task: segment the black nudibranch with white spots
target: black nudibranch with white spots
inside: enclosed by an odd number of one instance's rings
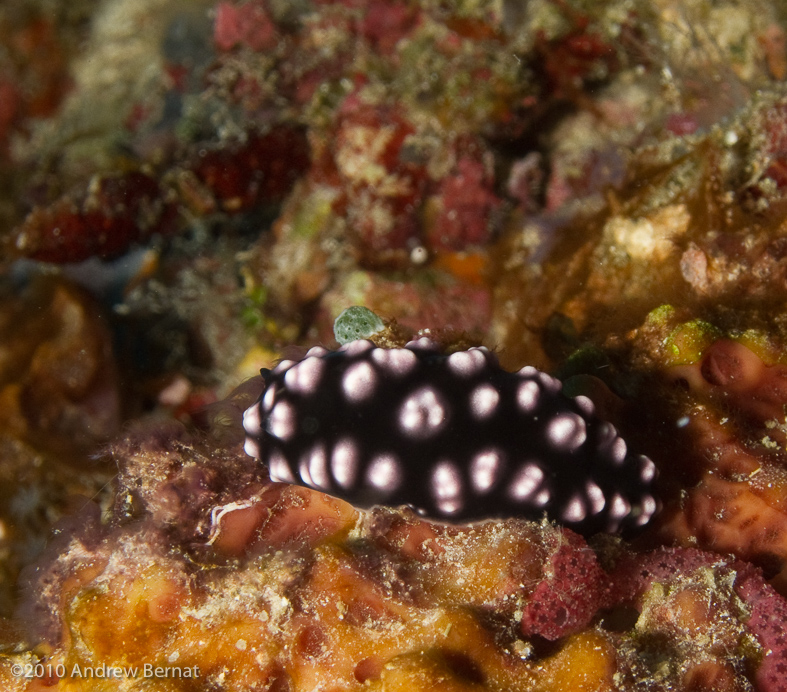
[[[598,532],[631,533],[648,523],[660,506],[651,489],[657,470],[647,457],[631,453],[612,425],[596,417],[590,398],[564,396],[559,381],[529,366],[514,374],[500,368],[494,355],[482,346],[444,356],[429,339],[423,338],[396,349],[377,348],[367,340],[354,341],[334,351],[313,347],[301,362],[283,361],[271,371],[262,370],[266,388],[258,401],[244,413],[247,453],[268,463],[271,480],[306,485],[364,507],[376,504],[410,505],[425,516],[454,522],[517,516],[537,520],[545,515],[587,536]]]

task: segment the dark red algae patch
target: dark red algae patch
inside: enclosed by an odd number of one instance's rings
[[[229,149],[217,148],[202,151],[183,167],[159,174],[163,182],[143,172],[106,176],[92,182],[87,194],[64,197],[50,205],[34,209],[10,238],[10,254],[51,263],[74,263],[93,257],[108,259],[124,254],[136,244],[147,242],[156,235],[171,235],[183,227],[182,213],[185,208],[205,214],[218,210],[236,214],[262,204],[281,202],[309,161],[309,151],[303,131],[296,128],[282,127],[262,135],[250,133],[246,141]],[[171,178],[181,182],[173,186]],[[195,178],[197,190],[190,181]]]
[[[172,232],[176,217],[176,208],[164,201],[159,184],[151,176],[138,172],[104,178],[80,201],[64,198],[50,206],[32,211],[13,237],[14,251],[20,255],[44,262],[65,263],[78,262],[92,257],[109,258],[124,254],[133,244],[148,240],[153,234]]]

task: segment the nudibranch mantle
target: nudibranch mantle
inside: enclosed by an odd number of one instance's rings
[[[559,381],[529,366],[514,373],[501,369],[495,356],[482,346],[445,355],[426,337],[398,349],[377,348],[368,340],[356,340],[332,352],[316,346],[299,362],[284,360],[272,370],[262,370],[266,389],[244,415],[247,454],[266,462],[272,481],[306,485],[365,508],[376,504],[409,505],[422,514],[435,519],[462,522],[517,516],[537,520],[545,516],[587,536],[598,532],[631,533],[646,525],[660,508],[651,488],[657,472],[650,458],[630,452],[613,425],[597,417],[589,398],[564,396]]]

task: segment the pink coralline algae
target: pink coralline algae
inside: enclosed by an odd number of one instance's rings
[[[761,573],[747,565],[739,571],[735,589],[751,611],[747,623],[750,630],[754,633],[763,649],[764,655],[756,674],[756,680],[761,692],[787,692],[787,601],[781,596],[766,582],[762,578]]]
[[[173,2],[85,1],[54,19],[25,21],[16,9],[0,9],[0,170],[10,187],[0,207],[8,266],[4,380],[0,385],[0,476],[10,488],[34,465],[47,475],[58,457],[82,470],[101,466],[97,484],[64,482],[54,501],[32,497],[47,486],[36,477],[0,507],[0,689],[29,692],[45,684],[73,692],[134,687],[138,681],[22,680],[11,671],[15,663],[199,666],[201,680],[160,683],[169,691],[547,691],[787,692],[787,329],[783,301],[787,279],[787,115],[784,17],[774,0],[682,3],[679,11],[644,12],[627,2],[413,2],[409,0],[212,0],[184,10]],[[151,245],[148,266],[92,299],[67,283],[139,244]],[[366,343],[331,352],[333,316],[359,302],[380,313],[387,325]],[[70,504],[58,499],[72,488],[87,495],[40,556],[19,557]],[[31,311],[12,296],[32,272],[60,273]],[[688,347],[669,331],[684,320],[715,322]],[[554,369],[579,372],[590,391],[563,397]],[[224,401],[225,388],[262,367],[266,375]],[[644,316],[673,305],[682,316],[643,323]],[[427,333],[446,349],[416,348]],[[34,514],[47,515],[35,532],[23,530]]]
[[[765,139],[764,154],[768,157],[764,177],[771,179],[782,192],[787,186],[787,103],[780,102],[764,110],[761,116],[761,125]]]
[[[527,637],[538,635],[549,640],[555,640],[586,628],[596,615],[605,592],[605,575],[595,554],[580,537],[565,529],[560,536],[556,537],[554,550],[547,561],[544,578],[530,595],[524,610],[521,625],[522,634]]]
[[[419,146],[417,122],[401,105],[368,103],[360,97],[364,80],[359,80],[358,89],[343,100],[331,128],[331,136],[315,148],[314,162],[308,181],[335,189],[337,195],[332,207],[336,215],[347,219],[348,233],[366,266],[407,264],[411,249],[422,246],[437,254],[483,248],[492,240],[496,213],[503,201],[495,194],[490,152],[479,138],[460,135],[445,143],[444,158],[455,161],[443,176],[437,177],[430,168],[430,155]]]
[[[359,33],[384,54],[392,53],[398,41],[409,33],[416,21],[416,14],[412,6],[402,2],[383,0],[378,0],[369,3],[368,8],[359,24]]]
[[[342,198],[333,206],[347,214],[351,232],[366,258],[370,258],[407,250],[408,244],[417,240],[419,232],[418,210],[422,199],[426,175],[423,164],[416,161],[408,161],[403,149],[406,139],[415,132],[415,128],[398,109],[382,106],[373,106],[361,103],[351,96],[345,101],[337,125],[335,143],[325,153],[322,170],[316,170],[317,177],[335,181],[342,191]]]
[[[692,548],[680,548],[674,549],[662,548],[646,553],[628,555],[619,560],[612,572],[607,598],[608,605],[636,603],[654,582],[670,582],[684,575],[689,574],[701,567],[710,566],[723,559],[720,555]]]
[[[471,246],[483,246],[491,239],[491,216],[501,202],[492,189],[492,178],[482,162],[468,157],[463,157],[456,164],[456,173],[443,179],[438,187],[437,200],[439,210],[432,226],[427,229],[427,238],[429,246],[437,250],[464,250]]]
[[[580,97],[583,82],[592,78],[602,72],[607,73],[616,67],[616,54],[614,48],[598,34],[588,30],[588,18],[577,13],[572,17],[575,28],[567,34],[555,39],[547,39],[543,32],[538,32],[536,44],[536,53],[539,59],[539,67],[543,70],[548,90],[559,98],[575,99]]]
[[[787,632],[784,627],[787,620],[787,600],[765,581],[760,570],[747,563],[732,560],[711,552],[690,548],[661,548],[648,553],[628,556],[621,560],[613,571],[609,583],[609,605],[637,603],[655,582],[675,585],[699,569],[711,569],[722,575],[729,575],[734,593],[741,599],[744,610],[741,618],[747,629],[756,639],[761,649],[761,658],[755,674],[759,692],[784,692],[787,688]],[[734,608],[735,604],[730,602],[729,607]]]
[[[263,2],[253,2],[239,5],[229,2],[220,2],[215,9],[216,14],[214,32],[214,41],[220,50],[227,51],[237,46],[245,46],[254,51],[261,51],[272,48],[278,40],[275,26],[271,20]]]

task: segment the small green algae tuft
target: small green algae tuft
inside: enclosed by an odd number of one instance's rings
[[[367,338],[383,330],[385,326],[381,318],[367,308],[360,306],[353,306],[344,310],[336,319],[334,323],[334,334],[337,341],[343,345],[355,340]]]

